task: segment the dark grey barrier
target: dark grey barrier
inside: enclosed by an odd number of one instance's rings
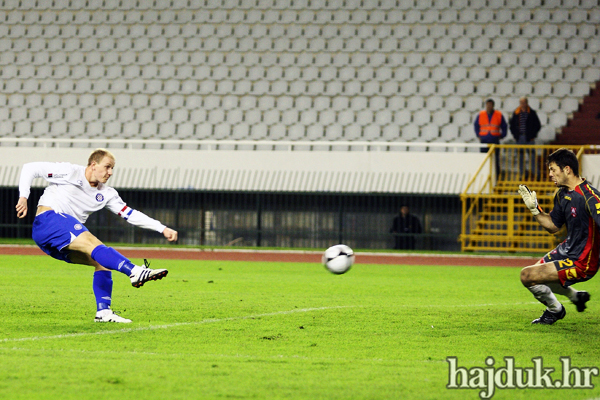
[[[422,233],[414,235],[415,248],[422,250],[459,250],[458,237],[460,233],[460,200],[458,196],[438,195],[302,193],[271,193],[178,191],[156,190],[119,190],[120,195],[130,207],[140,210],[179,231],[180,237],[179,243],[188,245],[311,248],[320,249],[342,242],[356,249],[380,249],[393,248],[396,242],[395,237],[410,236],[414,234],[390,233],[393,219],[399,212],[402,205],[407,205],[411,213],[418,218],[422,226]],[[133,227],[106,209],[91,216],[85,225],[103,241],[124,243],[167,244],[160,234]],[[0,201],[3,211],[0,220],[0,238],[30,238],[35,206],[42,193],[42,189],[33,189],[29,202],[30,213],[24,220],[17,220],[14,208],[18,195],[17,188],[0,188]]]

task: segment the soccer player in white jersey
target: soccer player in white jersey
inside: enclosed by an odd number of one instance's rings
[[[35,162],[24,165],[20,176],[19,187],[20,197],[16,206],[17,215],[20,219],[26,216],[28,210],[27,203],[33,178],[43,178],[50,183],[39,201],[32,231],[33,239],[43,251],[54,258],[71,263],[87,265],[95,267],[93,287],[97,305],[96,322],[114,322],[129,323],[131,320],[120,317],[110,309],[113,284],[111,270],[115,270],[128,275],[134,287],[141,287],[146,281],[162,279],[169,273],[166,269],[150,269],[147,265],[141,266],[135,265],[114,249],[106,246],[87,230],[84,224],[90,214],[105,207],[134,225],[162,233],[168,241],[177,241],[178,233],[144,214],[127,206],[119,196],[116,190],[106,185],[113,172],[116,158],[107,149],[96,149],[89,157],[87,167],[66,163]]]

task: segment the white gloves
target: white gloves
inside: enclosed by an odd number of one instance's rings
[[[531,191],[526,185],[519,185],[518,193],[521,195],[526,206],[529,209],[533,216],[540,214],[541,210],[538,203],[535,191]]]

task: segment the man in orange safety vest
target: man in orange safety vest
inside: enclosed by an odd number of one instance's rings
[[[508,125],[504,117],[500,111],[494,109],[495,103],[493,99],[487,99],[485,105],[485,110],[480,111],[474,121],[474,129],[477,136],[482,144],[499,144],[501,139],[507,136]],[[499,152],[496,150],[496,171],[498,174],[500,170],[499,163]],[[481,152],[488,152],[488,146],[487,146],[481,148]]]

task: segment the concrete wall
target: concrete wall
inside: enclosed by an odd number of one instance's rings
[[[112,150],[117,158],[115,172],[108,184],[116,188],[217,190],[242,191],[382,193],[404,193],[459,194],[482,162],[485,154],[450,148],[449,152],[433,151],[384,151],[382,146],[381,151],[377,149],[368,151],[238,150],[159,150],[124,148]],[[43,147],[14,147],[0,146],[0,186],[10,187],[17,186],[22,164],[35,161],[66,161],[77,164],[85,164],[91,148]],[[45,183],[38,178],[33,186],[41,186]]]

